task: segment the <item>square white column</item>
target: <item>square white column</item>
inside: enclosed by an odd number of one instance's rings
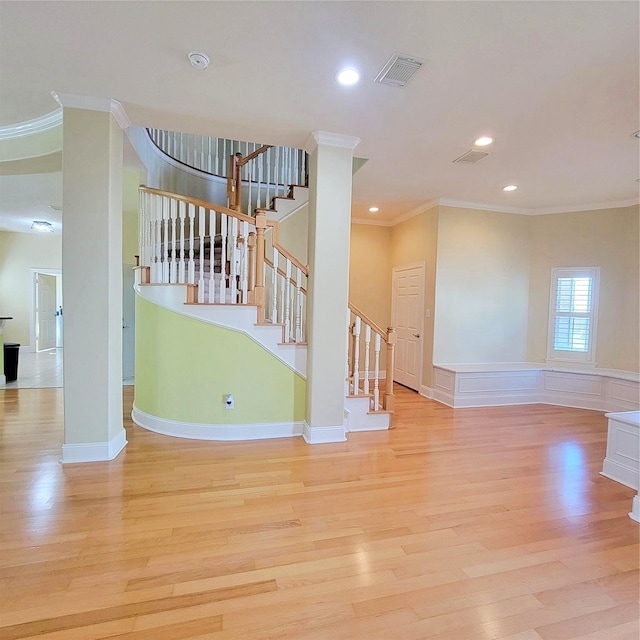
[[[353,150],[359,142],[358,138],[315,131],[308,147],[310,158],[309,187],[309,227],[308,258],[309,262],[308,303],[307,401],[304,437],[310,443],[345,441],[344,417],[345,395],[345,371],[347,340],[345,319],[348,303],[349,267]]]
[[[109,109],[91,104],[85,108],[71,107],[63,96],[63,197],[62,270],[65,317],[64,367],[64,443],[62,449],[62,462],[86,462],[112,459],[127,445],[123,426],[122,383],[122,188],[123,134],[121,126]]]

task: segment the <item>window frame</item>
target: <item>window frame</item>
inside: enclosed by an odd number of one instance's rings
[[[560,362],[595,366],[599,293],[600,267],[576,267],[574,268],[552,268],[551,273],[547,343],[547,362]],[[576,317],[589,317],[589,334],[588,349],[584,352],[561,350],[555,349],[555,325],[557,314],[557,296],[558,282],[560,278],[579,278],[582,277],[590,277],[592,282],[591,297],[591,307],[590,312],[575,312]],[[566,317],[571,317],[571,312],[561,312]]]

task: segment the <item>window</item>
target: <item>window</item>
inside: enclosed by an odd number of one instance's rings
[[[549,336],[547,360],[578,362],[595,364],[595,349],[599,272],[599,268],[552,269],[549,323]]]

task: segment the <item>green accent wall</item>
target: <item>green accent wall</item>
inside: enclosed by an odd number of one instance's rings
[[[275,357],[267,350],[244,333],[225,328],[175,313],[147,301],[136,295],[136,346],[135,405],[138,410],[163,419],[200,424],[253,424],[295,422],[305,420],[306,380]],[[234,396],[235,410],[227,410],[224,405],[224,396],[229,393]]]

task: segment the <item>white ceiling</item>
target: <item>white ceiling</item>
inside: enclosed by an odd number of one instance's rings
[[[311,131],[320,130],[361,137],[355,154],[369,160],[354,177],[354,218],[391,222],[435,200],[528,213],[539,213],[638,202],[639,142],[632,134],[639,129],[639,5],[635,2],[399,2],[187,2],[5,2],[0,3],[0,126],[38,117],[57,108],[50,91],[111,98],[120,101],[133,124],[269,143],[303,146]],[[428,60],[406,87],[400,89],[372,83],[376,75],[394,51]],[[483,133],[496,138],[488,157],[471,166],[452,164]],[[334,82],[336,70],[348,63],[361,70],[361,83],[345,89]],[[11,215],[19,194],[7,195],[10,184],[0,183],[0,218]],[[186,55],[191,49],[207,52],[213,62],[205,72],[190,67]],[[505,194],[500,187],[513,182],[521,188]],[[373,203],[381,208],[375,216],[366,211]]]

